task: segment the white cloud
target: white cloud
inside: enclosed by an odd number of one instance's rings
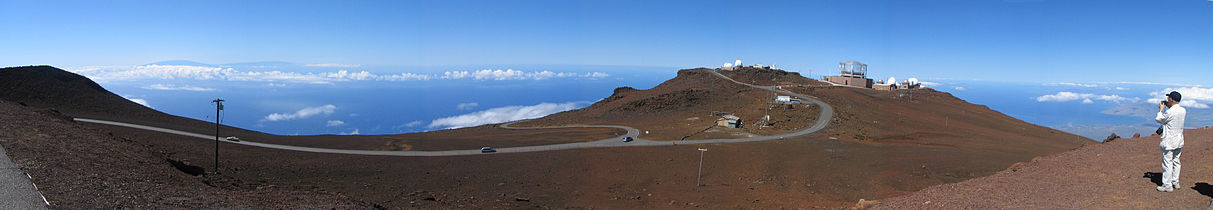
[[[414,121],[407,123],[401,126],[408,127],[413,127],[421,125],[424,122],[420,121]]]
[[[941,83],[930,82],[926,81],[920,81],[917,83],[921,84],[922,87],[933,87],[941,85]]]
[[[511,106],[494,108],[462,115],[455,116],[437,119],[432,121],[426,128],[443,128],[447,129],[476,126],[480,125],[536,118],[556,113],[575,109],[582,105],[589,104],[589,102],[571,102],[567,103],[545,103],[529,106]]]
[[[177,86],[179,85],[165,84],[153,84],[148,86],[143,87],[144,89],[157,90],[175,90],[198,91],[213,91],[216,90],[212,88],[194,87],[196,86],[183,85]]]
[[[1129,88],[1121,87],[1114,87],[1115,90],[1129,90]]]
[[[128,98],[128,100],[129,100],[136,103],[150,108],[151,107],[146,100],[142,99],[134,98]]]
[[[354,68],[361,67],[361,65],[355,64],[342,64],[328,63],[325,63],[321,64],[306,64],[303,66],[312,67],[323,67],[342,68]]]
[[[407,81],[441,79],[507,80],[542,80],[554,78],[576,78],[597,79],[611,76],[601,72],[578,73],[545,71],[535,72],[529,72],[511,69],[503,70],[455,71],[445,72],[441,75],[420,74],[414,73],[376,74],[366,71],[353,72],[345,70],[341,70],[334,72],[310,72],[306,73],[273,71],[242,71],[228,67],[215,67],[180,65],[142,65],[140,66],[93,66],[69,68],[67,70],[81,75],[102,83],[114,81],[128,81],[146,79],[161,79],[168,80],[181,79],[204,80],[248,81],[285,82],[320,84],[331,84],[335,82],[360,81]]]
[[[968,90],[964,87],[958,86],[953,88],[958,91],[963,91]]]
[[[474,71],[452,71],[444,72],[443,76],[438,77],[445,79],[463,79],[486,80],[542,80],[554,78],[568,78],[570,77],[595,79],[609,77],[609,74],[600,72],[580,73],[572,73],[564,72],[558,73],[549,71],[533,72],[528,72],[510,69],[502,70],[490,70],[489,69]]]
[[[346,123],[340,120],[330,120],[326,122],[326,126],[330,127],[334,127],[343,125]]]
[[[1040,102],[1062,102],[1078,100],[1082,100],[1083,103],[1093,103],[1093,100],[1098,100],[1119,103],[1131,102],[1140,100],[1140,98],[1128,98],[1116,95],[1099,95],[1087,93],[1059,92],[1057,94],[1047,95],[1036,97],[1036,100]]]
[[[354,129],[353,131],[349,132],[341,132],[337,134],[339,135],[358,135],[360,134],[360,130],[358,129]]]
[[[136,98],[134,97],[139,97],[141,96],[131,95],[124,95],[126,94],[120,96],[122,97],[133,102],[149,108],[152,108],[145,99]]]
[[[262,121],[277,121],[298,119],[305,118],[317,115],[324,114],[332,114],[337,107],[333,105],[329,104],[324,106],[314,107],[310,107],[299,110],[294,113],[274,113],[266,116]]]
[[[1182,97],[1180,103],[1181,106],[1190,108],[1207,109],[1211,106],[1200,101],[1213,101],[1213,88],[1187,87],[1183,87],[1181,88],[1168,88],[1158,91],[1152,92],[1150,97],[1153,97],[1145,102],[1150,103],[1157,103],[1160,101],[1165,100],[1165,95],[1173,91],[1176,91],[1180,93]]]
[[[473,102],[471,103],[461,103],[456,106],[457,109],[460,110],[468,110],[473,109],[480,104]]]
[[[1097,85],[1093,84],[1072,83],[1068,82],[1058,82],[1056,83],[1045,83],[1042,85],[1049,86],[1066,86],[1085,87],[1097,87]]]

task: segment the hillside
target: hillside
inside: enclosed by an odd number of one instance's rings
[[[1159,192],[1154,189],[1160,185],[1160,167],[1159,136],[1123,139],[1096,145],[1090,145],[1071,151],[1039,158],[1013,166],[994,175],[951,184],[930,187],[910,195],[866,203],[870,207],[897,209],[1032,209],[1046,208],[1067,209],[1206,209],[1213,197],[1213,158],[1207,155],[1213,148],[1213,128],[1185,129],[1185,144],[1180,177],[1180,187],[1169,193]]]
[[[784,88],[791,91],[816,96],[835,107],[836,112],[827,132],[830,136],[843,140],[899,145],[911,144],[995,151],[1025,155],[1018,158],[1025,158],[1061,152],[1096,142],[1087,138],[1016,119],[982,105],[971,104],[948,93],[926,88],[921,89],[886,91],[845,87],[796,86]]]
[[[58,111],[21,105],[17,103],[0,100],[0,126],[0,143],[7,151],[7,155],[30,175],[53,208],[73,209],[92,208],[245,208],[253,206],[268,208],[368,208],[368,205],[335,193],[280,188],[265,184],[216,175],[196,176],[185,173],[172,166],[174,161],[185,161],[184,165],[199,164],[202,159],[184,160],[173,151],[155,147],[115,135],[112,131],[89,128],[74,122]]]
[[[859,199],[874,200],[906,195],[925,188],[991,175],[1015,163],[1079,147],[1090,142],[1046,128],[1034,126],[936,91],[886,92],[840,87],[825,87],[787,72],[740,71],[726,74],[739,78],[769,79],[789,90],[821,98],[836,109],[831,127],[822,133],[762,142],[721,144],[604,148],[447,157],[407,157],[342,155],[276,150],[222,143],[220,153],[224,183],[240,183],[233,188],[207,189],[225,193],[285,193],[316,202],[314,206],[377,205],[389,208],[678,208],[785,208],[850,207]],[[122,178],[124,174],[154,171],[157,178],[178,172],[164,159],[169,158],[213,171],[213,142],[157,132],[95,124],[67,122],[63,115],[30,116],[19,110],[0,113],[17,124],[0,137],[1,142],[24,168],[42,168],[46,165],[65,165],[76,171],[30,173],[48,180],[76,180],[59,184],[70,188],[44,190],[52,201],[78,203],[64,208],[99,206],[137,207],[149,202],[182,200],[186,202],[205,201],[212,198],[179,198],[171,195],[184,189],[161,187],[164,192],[144,194],[150,198],[108,205],[109,198],[93,200],[70,192],[137,191],[160,185],[135,185],[136,180],[105,180],[112,185],[88,183],[89,170]],[[757,113],[786,109],[786,124],[809,123],[814,116],[793,115],[818,112],[812,107],[772,107],[770,92],[733,84],[710,74],[710,69],[681,70],[676,78],[648,90],[618,89],[613,96],[584,109],[557,114],[529,122],[533,124],[622,124],[653,131],[651,137],[717,138],[716,134],[779,132],[779,124],[759,130],[721,130],[712,134],[676,127],[704,129],[690,118],[706,119],[713,111],[731,111],[746,119],[754,119]],[[208,133],[214,124],[164,114],[127,101],[78,76],[48,66],[0,69],[0,87],[10,88],[2,100],[27,103],[29,109],[56,109],[69,116],[94,115],[111,119]],[[493,125],[426,133],[376,136],[278,136],[230,128],[225,133],[242,132],[246,141],[326,147],[378,149],[403,146],[392,142],[403,142],[416,148],[444,149],[469,147],[496,135],[549,137],[542,142],[579,141],[610,134],[611,130],[563,130],[557,133],[541,132],[506,133]],[[137,147],[133,154],[114,159],[80,157],[67,160],[39,158],[39,153],[100,154]],[[207,186],[203,179],[173,178],[154,182],[190,187]],[[703,186],[695,187],[700,148],[708,148],[703,160]],[[272,207],[283,198],[257,197],[248,205]],[[49,129],[82,135],[60,135],[39,130]],[[58,139],[71,139],[63,144],[50,144]],[[937,118],[950,119],[940,127]]]
[[[27,66],[25,67],[14,67],[0,68],[0,87],[8,91],[0,91],[0,100],[10,101],[34,107],[52,109],[73,117],[78,117],[100,119],[120,119],[124,121],[203,133],[214,132],[214,124],[187,118],[171,115],[137,104],[118,95],[108,91],[95,82],[85,77],[50,66]],[[241,136],[265,136],[269,134],[224,126],[223,132]]]
[[[522,122],[518,126],[546,126],[592,124],[626,125],[646,132],[639,137],[655,140],[688,140],[722,138],[737,138],[785,133],[803,129],[811,126],[820,111],[815,105],[807,104],[786,105],[773,103],[776,95],[768,91],[752,88],[725,80],[709,73],[710,69],[681,69],[675,78],[666,81],[649,90],[639,90],[629,87],[622,87],[615,89],[612,95],[585,108],[558,113],[538,119]],[[716,120],[722,117],[722,112],[739,116],[746,126],[739,128],[724,128],[716,126]],[[766,124],[758,121],[768,114],[772,118]],[[763,71],[755,70],[755,75],[764,75],[757,73]]]

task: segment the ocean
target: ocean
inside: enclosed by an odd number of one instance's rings
[[[161,63],[138,66],[68,68],[73,71],[97,80],[106,88],[122,96],[170,114],[207,121],[214,121],[215,106],[210,102],[218,97],[224,99],[223,124],[279,135],[353,134],[395,134],[471,126],[544,116],[552,113],[584,107],[610,95],[615,88],[625,86],[646,90],[674,77],[679,68],[660,67],[548,65],[513,66],[509,68],[493,66],[426,67],[310,67],[284,63],[253,63],[218,65],[191,63]],[[1194,128],[1213,124],[1213,113],[1203,101],[1213,100],[1213,90],[1194,85],[1143,83],[1037,83],[936,79],[922,79],[928,87],[947,92],[971,103],[984,105],[1018,119],[1099,140],[1113,133],[1126,138],[1138,132],[1146,136],[1158,126],[1152,120],[1163,91],[1178,90],[1193,97],[1185,101],[1189,111],[1187,127]]]

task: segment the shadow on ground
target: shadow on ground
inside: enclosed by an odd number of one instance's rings
[[[1155,184],[1157,186],[1161,186],[1162,184],[1161,178],[1162,174],[1160,173],[1150,172],[1146,172],[1145,174],[1144,172],[1143,178],[1149,178],[1151,182]]]
[[[1208,183],[1202,182],[1200,182],[1195,184],[1195,186],[1191,188],[1197,191],[1201,194],[1213,198],[1213,186]]]

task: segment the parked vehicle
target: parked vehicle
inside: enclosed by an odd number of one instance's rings
[[[240,139],[234,136],[228,136],[230,137],[226,137],[225,140],[235,142],[240,142]]]
[[[492,153],[497,152],[494,148],[490,147],[482,147],[481,150],[482,153]]]
[[[635,139],[632,137],[628,136],[623,138],[623,142],[631,142]]]

